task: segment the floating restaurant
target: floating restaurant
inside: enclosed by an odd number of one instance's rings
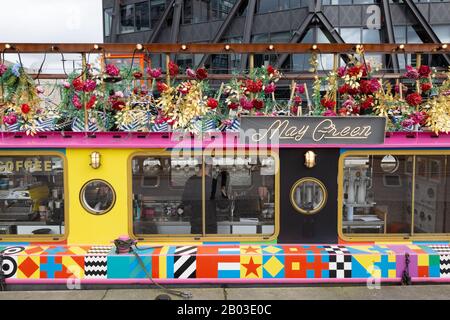
[[[82,284],[305,283],[365,283],[375,281],[409,284],[413,282],[448,282],[450,278],[450,132],[450,69],[431,68],[422,63],[427,57],[450,54],[447,44],[365,44],[226,44],[0,44],[4,47],[0,69],[0,285],[29,285],[65,284],[74,280]],[[251,68],[236,74],[216,74],[202,67],[183,69],[175,63],[172,56],[183,53],[202,54],[248,54]],[[79,68],[64,74],[32,73],[23,68],[21,56],[35,53],[46,54],[62,55],[79,54],[82,62]],[[299,74],[283,73],[274,66],[254,66],[254,54],[311,53],[311,71]],[[414,55],[416,63],[401,73],[388,72],[370,62],[368,53]],[[334,67],[329,73],[319,69],[318,56],[324,54],[333,55]],[[162,69],[151,66],[150,54],[161,54],[167,62]],[[19,63],[5,65],[5,54],[17,54]],[[39,83],[46,79],[55,81],[49,89]],[[51,100],[57,91],[60,99]]]

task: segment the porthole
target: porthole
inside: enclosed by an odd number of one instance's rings
[[[92,214],[97,215],[101,215],[106,213],[112,209],[115,203],[116,197],[115,191],[111,185],[107,182],[103,180],[91,180],[85,184],[82,188],[80,192],[80,200],[81,204],[85,210]]]
[[[299,180],[292,186],[290,196],[291,203],[295,210],[303,214],[314,214],[318,212],[325,206],[327,199],[327,192],[325,187],[323,183],[317,179],[311,177],[307,177]]]
[[[389,155],[387,155],[382,158],[380,166],[384,173],[393,173],[397,170],[399,166],[399,162],[398,160],[395,156]]]

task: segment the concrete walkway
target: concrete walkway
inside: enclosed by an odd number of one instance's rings
[[[394,299],[409,300],[450,300],[450,285],[424,285],[402,286],[390,286],[386,285],[378,289],[369,289],[364,286],[326,287],[255,287],[251,288],[245,287],[216,287],[176,288],[180,290],[192,292],[193,300],[312,300],[353,300],[360,299],[369,300],[373,299],[386,300]],[[43,291],[10,291],[0,292],[0,300],[29,300],[34,299],[47,300],[153,300],[164,292],[157,289],[106,289],[102,290],[65,290]],[[173,300],[182,298],[171,296]]]

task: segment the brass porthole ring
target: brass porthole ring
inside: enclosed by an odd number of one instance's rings
[[[291,189],[290,195],[290,199],[291,203],[295,210],[302,214],[311,215],[316,213],[323,209],[327,201],[328,194],[325,185],[319,180],[315,178],[311,177],[304,177],[295,182]]]
[[[103,180],[99,179],[94,179],[85,183],[81,189],[79,196],[81,205],[85,210],[94,215],[102,215],[107,213],[114,207],[116,199],[116,194],[114,189],[111,184]]]

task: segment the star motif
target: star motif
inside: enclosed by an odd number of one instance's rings
[[[257,269],[262,266],[260,265],[262,264],[257,264],[253,262],[253,258],[251,256],[249,263],[247,264],[243,264],[243,265],[247,270],[246,274],[245,275],[246,277],[251,274],[253,273],[254,274],[258,277],[259,276],[258,273]]]
[[[245,253],[251,253],[251,252],[255,253],[259,253],[258,250],[258,248],[254,248],[251,246],[249,246],[249,247],[245,249]]]

